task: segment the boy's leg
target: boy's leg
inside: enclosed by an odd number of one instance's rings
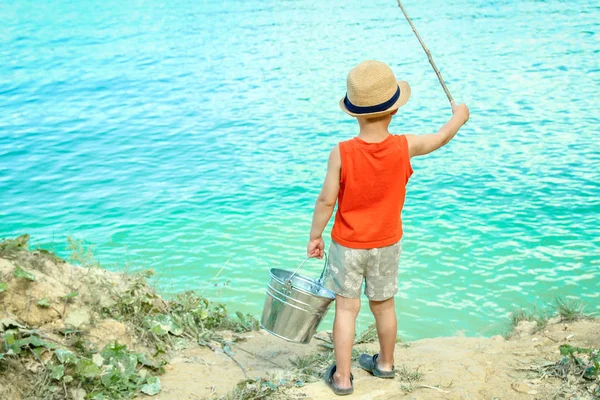
[[[396,342],[397,328],[397,323],[394,297],[383,301],[369,301],[370,308],[376,320],[376,325],[380,347],[379,355],[377,358],[377,365],[380,370],[385,371],[391,371],[394,364],[394,351]]]
[[[335,385],[340,388],[351,388],[351,383],[350,379],[351,373],[351,365],[352,349],[355,337],[355,324],[356,318],[360,309],[360,298],[345,298],[337,294],[335,308],[336,306],[333,332],[334,350],[336,362],[336,371],[333,377]]]

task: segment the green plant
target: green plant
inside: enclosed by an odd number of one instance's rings
[[[252,315],[248,314],[244,314],[238,311],[235,314],[239,321],[239,325],[234,321],[235,327],[234,331],[250,332],[248,331],[259,330],[260,327],[258,320],[253,317]]]
[[[361,344],[372,343],[378,340],[376,325],[374,322],[355,339],[354,344]]]
[[[54,399],[63,398],[62,388],[66,394],[68,388],[82,388],[90,399],[128,399],[139,393],[156,394],[160,389],[160,380],[150,372],[162,373],[162,363],[157,364],[151,361],[143,354],[129,351],[126,346],[115,342],[109,344],[99,353],[88,353],[61,347],[42,338],[38,331],[25,329],[22,325],[4,319],[1,327],[4,331],[0,341],[0,362],[7,358],[20,358],[33,357],[43,368],[43,373],[33,387],[33,392],[40,394],[46,399]],[[47,352],[51,353],[50,358],[43,355]]]
[[[300,356],[289,360],[299,374],[315,379],[314,378],[322,379],[324,375],[324,373],[329,366],[335,362],[334,354],[332,349],[324,349],[324,350],[304,356]],[[353,349],[352,360],[355,361],[359,358],[360,354],[358,350]]]
[[[28,244],[30,237],[27,233],[14,239],[3,239],[0,243],[0,257],[10,258],[17,253],[28,250]]]
[[[41,339],[36,331],[29,331],[11,326],[10,328],[5,330],[0,343],[0,349],[2,352],[3,356],[7,356],[20,355],[24,352],[30,352],[39,358],[45,351],[55,348],[54,344]]]
[[[396,370],[396,375],[403,381],[413,382],[418,381],[422,379],[422,375],[418,368],[414,370],[412,370],[408,369],[405,365],[402,365],[401,367]]]
[[[36,364],[40,367],[32,374],[25,374],[31,391],[26,397],[53,400],[74,397],[72,390],[84,391],[85,399],[115,399],[130,398],[140,393],[155,394],[160,390],[160,381],[156,375],[162,372],[164,361],[160,360],[169,349],[192,342],[204,345],[214,350],[220,345],[224,352],[236,362],[230,349],[231,343],[220,335],[219,330],[242,332],[258,329],[258,321],[249,314],[237,313],[230,315],[224,305],[212,303],[194,291],[183,293],[168,301],[163,300],[146,282],[154,271],[143,271],[117,282],[99,278],[92,270],[83,275],[70,270],[71,288],[78,287],[72,279],[82,279],[92,299],[89,305],[102,317],[110,317],[122,321],[135,330],[137,338],[156,349],[152,359],[143,354],[133,352],[116,342],[99,351],[81,330],[60,327],[50,334],[27,328],[14,321],[6,319],[0,320],[0,370],[10,369],[15,365],[24,370],[26,365]],[[8,253],[16,266],[13,276],[18,279],[32,281],[37,277],[28,271],[39,271],[43,274],[49,273],[47,260],[63,261],[46,250],[27,251],[29,237],[25,236],[12,240],[5,240],[0,243],[0,256],[5,257]],[[72,261],[83,267],[99,266],[92,252],[92,246],[85,246],[83,242],[69,238]],[[257,397],[284,384],[271,379],[258,384]],[[79,291],[72,291],[59,299],[63,304],[62,317],[66,314],[68,305],[79,296]],[[40,307],[53,307],[55,300],[44,297],[33,301]],[[101,303],[93,299],[98,290],[106,290],[110,301]],[[8,284],[0,281],[0,293],[8,290]],[[81,306],[88,305],[83,298]],[[251,382],[246,391],[251,391]],[[239,336],[233,335],[233,342]]]
[[[63,301],[63,310],[61,315],[64,317],[66,314],[67,304],[68,304],[73,301],[73,299],[79,295],[80,294],[76,291],[73,291],[62,297]]]
[[[533,315],[531,313],[524,309],[516,309],[510,313],[509,316],[511,323],[512,326],[515,327],[521,322],[524,321],[530,321],[533,319]]]
[[[52,252],[38,247],[37,250],[41,255],[46,257],[48,259],[57,264],[65,263],[66,261]]]
[[[47,308],[50,307],[50,304],[48,299],[47,298],[43,298],[39,300],[38,299],[37,305],[43,308]]]
[[[234,390],[226,395],[221,397],[221,400],[254,400],[263,399],[271,397],[280,390],[286,388],[293,387],[295,383],[285,380],[266,379],[261,377],[262,378],[249,379],[239,382]]]
[[[555,300],[555,304],[554,306],[557,313],[560,317],[562,321],[566,321],[568,322],[577,320],[588,317],[585,312],[585,307],[584,303],[578,300],[568,299],[557,297]]]
[[[95,248],[93,245],[85,245],[83,240],[79,240],[69,236],[67,237],[68,245],[67,249],[71,251],[69,259],[71,262],[86,268],[98,267],[100,266],[98,262],[93,253]]]
[[[523,321],[528,321],[536,323],[535,327],[532,332],[533,333],[539,332],[547,326],[548,322],[552,316],[552,312],[547,309],[534,306],[531,311],[528,310],[515,308],[509,315],[510,321],[510,327],[503,336],[507,339],[511,337],[519,323]]]
[[[322,378],[327,367],[335,361],[333,351],[321,351],[305,356],[301,356],[291,359],[291,363],[300,374],[310,376],[317,378]]]
[[[585,318],[589,318],[591,316],[585,313],[585,307],[584,303],[578,300],[568,299],[556,297],[553,304],[549,304],[546,309],[542,309],[535,307],[530,311],[523,309],[516,309],[510,313],[511,330],[504,336],[508,337],[514,330],[517,325],[522,321],[531,321],[536,322],[536,327],[534,333],[544,329],[547,325],[549,320],[554,316],[560,317],[561,321],[570,322]]]
[[[422,379],[422,375],[418,368],[414,370],[410,370],[404,365],[396,370],[396,376],[398,376],[401,381],[401,385],[400,386],[401,390],[411,393],[414,389],[414,384]]]
[[[536,322],[536,332],[542,329],[546,326],[548,321],[551,316],[548,311],[534,307],[532,311],[528,311],[524,309],[515,309],[510,315],[511,325],[513,330],[521,321],[531,321]]]
[[[189,291],[179,294],[174,298],[165,302],[146,283],[146,279],[154,274],[152,270],[139,272],[129,282],[125,290],[114,291],[114,297],[118,300],[113,307],[104,310],[105,315],[131,323],[145,339],[158,348],[172,345],[172,337],[183,337],[205,346],[211,341],[218,341],[222,346],[226,345],[215,331],[221,330],[231,330],[235,332],[244,332],[258,329],[258,321],[249,314],[236,313],[236,318],[230,317],[225,306],[221,304],[214,305],[194,291]]]
[[[582,348],[569,345],[561,345],[559,348],[562,358],[555,363],[542,366],[539,371],[544,375],[553,376],[559,378],[567,384],[574,384],[588,392],[592,392],[592,395],[600,397],[600,348]]]
[[[24,279],[30,281],[35,281],[36,279],[34,275],[26,271],[17,265],[13,271],[13,275],[15,278],[19,278]]]

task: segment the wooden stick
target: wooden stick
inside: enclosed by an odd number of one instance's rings
[[[423,41],[415,27],[412,21],[409,17],[404,8],[400,0],[398,0],[398,5],[402,11],[407,20],[425,52],[428,58],[429,62],[434,70],[438,78],[440,83],[442,86],[449,101],[452,103],[453,99],[442,77],[440,72],[436,66],[434,62],[430,52]]]

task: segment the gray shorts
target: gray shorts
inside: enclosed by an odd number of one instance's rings
[[[398,290],[398,271],[401,248],[401,242],[386,247],[369,249],[350,249],[332,241],[329,252],[329,264],[326,269],[323,281],[324,286],[335,293],[345,298],[359,298],[363,282],[366,281],[365,294],[370,300],[381,301],[394,297]]]

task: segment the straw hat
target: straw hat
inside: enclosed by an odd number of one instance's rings
[[[348,114],[355,117],[374,117],[384,115],[396,110],[407,102],[411,93],[410,85],[405,81],[397,81],[392,70],[383,62],[369,60],[359,64],[349,72],[347,79],[347,94],[339,103],[342,110]]]

